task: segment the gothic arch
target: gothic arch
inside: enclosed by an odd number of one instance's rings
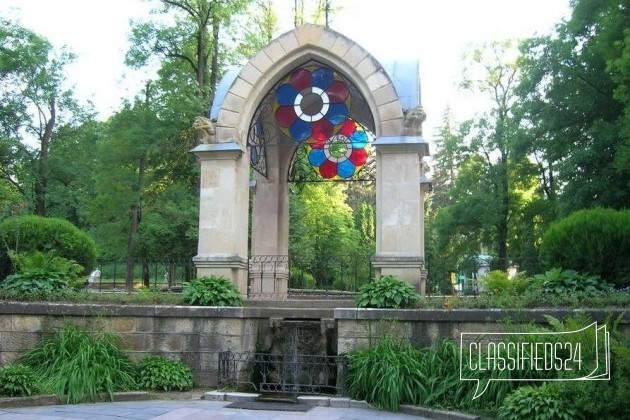
[[[293,69],[311,60],[316,60],[340,71],[354,83],[368,103],[374,117],[376,137],[402,135],[403,125],[403,109],[394,86],[386,72],[376,59],[360,46],[341,34],[325,27],[308,24],[297,28],[282,35],[261,51],[244,66],[225,95],[216,121],[217,142],[234,141],[244,146],[249,124],[258,105],[267,93],[279,80]]]
[[[250,161],[247,149],[248,131],[259,106],[280,81],[294,70],[307,63],[318,62],[338,72],[351,83],[365,102],[374,126],[376,157],[376,253],[372,259],[376,275],[394,274],[415,285],[419,291],[423,291],[424,234],[423,215],[423,156],[428,155],[428,146],[420,136],[423,111],[419,114],[408,111],[420,104],[418,76],[415,68],[416,82],[408,93],[398,90],[383,66],[363,48],[340,33],[325,27],[309,24],[297,28],[282,35],[257,54],[237,72],[230,73],[221,81],[210,115],[215,118],[215,136],[211,144],[201,144],[193,150],[201,164],[199,235],[198,255],[194,259],[199,275],[217,274],[229,277],[246,296],[253,270],[250,257],[269,255],[280,256],[288,254],[288,195],[287,178],[283,172],[288,166],[286,156],[278,151],[271,160],[271,173],[261,176],[257,173],[253,184],[252,237],[250,249],[248,242],[248,220],[250,181]],[[254,275],[259,281],[261,292],[275,294],[286,299],[289,273],[288,268],[276,267],[264,290],[265,274],[262,270]],[[417,116],[414,121],[409,121],[412,114]]]

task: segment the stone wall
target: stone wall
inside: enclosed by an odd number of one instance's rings
[[[327,354],[342,354],[357,348],[366,346],[386,332],[399,334],[420,345],[429,345],[444,337],[459,340],[459,332],[505,332],[505,324],[501,322],[508,318],[513,322],[546,322],[544,315],[548,314],[560,319],[582,311],[558,310],[527,310],[517,311],[495,310],[400,310],[335,308],[332,301],[293,302],[295,307],[290,307],[291,302],[285,301],[275,307],[261,302],[258,307],[228,308],[172,306],[107,305],[10,302],[0,302],[0,366],[16,361],[23,352],[31,348],[45,333],[70,323],[94,331],[113,331],[121,336],[123,345],[132,359],[138,360],[147,355],[161,355],[181,359],[192,368],[198,385],[208,388],[217,384],[218,353],[222,351],[244,352],[262,349],[269,351],[282,351],[276,342],[286,340],[282,334],[286,325],[310,325],[319,321],[321,334],[319,347]],[[591,310],[589,314],[593,320],[602,323],[610,316],[616,319],[623,311]],[[625,314],[619,326],[622,334],[630,338],[630,314]]]
[[[587,313],[591,320],[602,324],[608,319],[615,319],[622,315],[618,328],[621,334],[630,339],[630,313],[622,310],[544,309],[511,310],[491,309],[456,309],[452,310],[434,309],[412,309],[402,310],[380,309],[340,309],[334,309],[334,318],[336,323],[337,345],[338,354],[343,354],[354,349],[368,346],[384,334],[388,334],[407,338],[418,346],[430,346],[445,338],[460,342],[460,333],[501,333],[515,330],[515,324],[532,323],[547,325],[546,314],[561,320],[569,316]]]
[[[107,305],[11,302],[0,302],[0,366],[16,361],[22,353],[34,346],[44,333],[71,324],[93,331],[112,331],[120,335],[124,347],[132,359],[138,360],[147,355],[162,355],[182,360],[192,368],[197,384],[203,386],[217,385],[218,352],[229,350],[236,352],[254,352],[258,347],[268,349],[272,345],[274,329],[281,319],[302,319],[325,320],[331,317],[333,309],[255,308],[250,307],[234,308],[173,306]],[[330,322],[324,321],[323,325],[330,327]]]

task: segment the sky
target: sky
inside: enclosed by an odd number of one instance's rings
[[[354,40],[378,59],[405,58],[418,58],[420,63],[422,102],[428,117],[424,125],[424,137],[430,142],[440,124],[446,107],[450,106],[456,122],[471,117],[476,110],[474,101],[458,88],[463,67],[462,54],[476,45],[497,40],[518,39],[551,33],[555,25],[570,15],[569,0],[330,0],[333,8],[337,9],[330,20],[330,27]],[[68,79],[74,86],[79,100],[91,100],[103,120],[120,108],[122,98],[132,98],[141,88],[145,75],[129,72],[124,65],[124,56],[128,46],[129,20],[147,18],[151,6],[143,0],[0,0],[0,15],[19,20],[20,24],[49,39],[56,47],[67,46],[77,55],[77,61],[68,68]],[[274,0],[276,10],[281,11],[279,35],[293,28],[292,11],[294,0]]]

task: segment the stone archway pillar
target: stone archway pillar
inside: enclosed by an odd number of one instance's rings
[[[242,147],[232,141],[223,143],[201,144],[191,151],[196,155],[200,164],[200,200],[198,254],[193,259],[199,277],[212,275],[223,276],[231,280],[238,288],[243,295],[247,296],[248,244],[248,205],[249,162]]]
[[[376,149],[376,225],[376,254],[371,258],[377,279],[382,275],[396,275],[402,280],[410,284],[421,294],[425,294],[426,274],[424,267],[424,214],[423,192],[420,186],[422,175],[422,158],[428,154],[428,144],[419,136],[389,136],[378,138],[373,144]]]

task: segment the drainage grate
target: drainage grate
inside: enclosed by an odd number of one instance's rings
[[[307,404],[295,403],[268,402],[254,401],[241,401],[239,402],[234,402],[225,407],[226,408],[257,410],[276,411],[299,412],[308,412],[313,406]]]

